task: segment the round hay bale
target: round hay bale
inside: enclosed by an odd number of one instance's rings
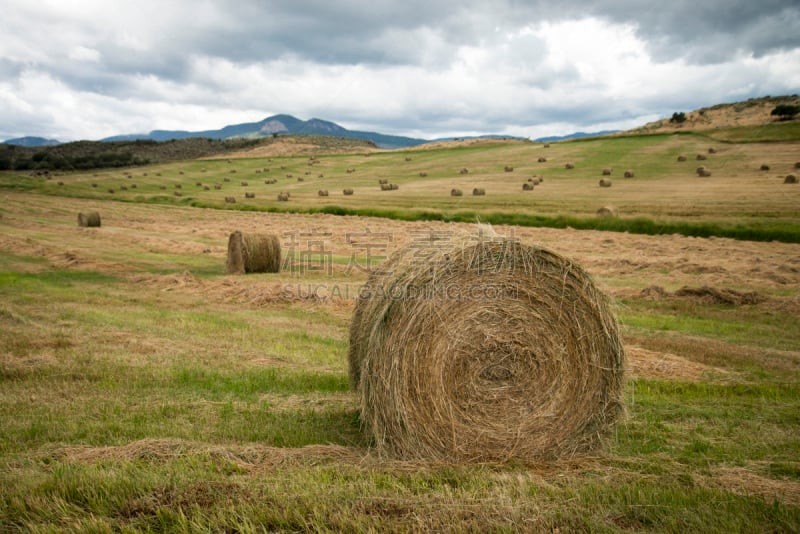
[[[245,194],[245,198],[250,199],[254,199],[255,197],[255,193],[253,192],[246,192]]]
[[[427,177],[427,172],[421,171],[423,172],[419,172],[419,176],[422,177]]]
[[[522,187],[523,191],[533,191],[534,189],[534,183],[532,182],[525,182],[527,183],[523,183]]]
[[[611,180],[607,179],[601,179],[599,182],[599,186],[602,187],[610,187],[613,185],[612,184]]]
[[[378,181],[379,185],[388,184],[388,179],[379,179]]]
[[[224,200],[226,204],[227,203],[236,203],[236,201],[235,197],[230,196],[226,196]]]
[[[380,184],[380,188],[382,191],[391,190],[391,185],[387,183],[383,183],[385,184]]]
[[[715,148],[711,147],[709,148],[708,149],[708,153],[710,154],[714,154],[718,151]]]
[[[504,166],[504,171],[507,172],[513,172],[514,168],[513,166]]]
[[[459,172],[461,174],[468,174],[469,172],[470,171],[466,168],[462,168]]]
[[[328,190],[319,190],[318,192],[318,196],[322,197],[326,197],[330,195],[329,194]]]
[[[453,196],[462,196],[463,194],[462,190],[461,189],[453,188],[452,190],[451,188],[450,195]]]
[[[221,190],[221,184],[217,183],[215,184],[214,185],[214,189],[217,190]]]
[[[788,174],[784,179],[783,183],[788,184],[794,184],[798,183],[798,179],[796,175],[792,174]]]
[[[204,191],[210,191],[211,188],[209,186],[205,186],[203,187]]]
[[[564,167],[569,170],[570,169],[574,169],[574,164],[569,162],[567,163],[566,163]]]
[[[677,161],[679,162],[683,162],[687,161],[687,160],[686,156],[680,155],[677,157]]]
[[[182,196],[182,192],[180,191],[174,191],[174,196],[178,197]]]
[[[794,164],[794,168],[799,169],[800,169],[800,161],[799,161]]]
[[[547,161],[548,160],[544,157],[539,157],[537,161],[540,163],[543,163]]]
[[[598,209],[596,213],[598,217],[603,218],[612,218],[617,217],[618,211],[616,207],[612,206],[605,206]]]
[[[624,178],[634,178],[635,176],[635,174],[633,170],[627,170],[625,171],[624,172]]]
[[[710,177],[711,175],[711,171],[704,166],[699,166],[696,170],[697,175],[700,177]]]
[[[182,185],[180,184],[176,184],[174,185],[175,189],[181,189],[182,187]]]
[[[230,179],[226,177],[224,177],[223,180],[225,182],[230,182]]]
[[[97,188],[98,186],[99,185],[95,182],[94,182],[90,184],[92,188]]]
[[[610,176],[612,173],[612,169],[610,168],[603,168],[602,171],[602,175],[605,176]]]
[[[343,194],[348,196],[354,194],[354,190],[350,188],[347,188],[343,190]]]
[[[279,272],[281,263],[281,250],[279,237],[269,234],[245,234],[237,230],[230,234],[228,242],[228,253],[226,267],[229,274],[259,273],[268,272],[275,273]]]
[[[760,167],[760,170],[763,171],[768,171],[770,170],[770,166],[766,164],[762,164]]]
[[[697,160],[705,160],[708,158],[705,155],[701,154],[697,154],[696,159]]]
[[[159,188],[161,190],[166,190],[166,186],[164,185],[160,185]]]
[[[483,188],[474,188],[472,192],[473,196],[484,196],[485,194],[485,189]]]
[[[101,220],[99,212],[94,211],[85,213],[81,212],[78,215],[78,227],[101,227]]]
[[[285,202],[289,200],[289,194],[287,193],[279,193],[277,196],[277,200]]]
[[[525,461],[563,457],[596,449],[622,410],[624,351],[608,301],[578,264],[546,249],[496,237],[479,239],[472,238],[439,242],[421,262],[414,247],[402,248],[369,277],[356,305],[350,331],[349,376],[359,396],[362,422],[381,453],[402,458],[454,462],[490,462],[514,459]]]

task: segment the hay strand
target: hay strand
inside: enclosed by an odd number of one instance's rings
[[[595,450],[621,411],[624,355],[615,319],[606,299],[579,265],[544,248],[527,246],[512,239],[471,237],[431,245],[422,258],[418,246],[402,248],[369,277],[356,305],[350,332],[349,375],[360,399],[362,419],[379,452],[400,458],[476,462],[556,458]]]
[[[78,215],[78,227],[101,227],[101,220],[99,212],[94,211],[85,213],[81,212]]]
[[[261,273],[266,272],[275,273],[279,272],[281,261],[281,250],[279,237],[269,234],[245,234],[237,230],[230,234],[228,242],[228,253],[226,267],[229,274]]]

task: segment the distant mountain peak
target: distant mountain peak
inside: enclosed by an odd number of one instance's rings
[[[53,146],[61,144],[61,142],[57,140],[34,136],[27,136],[7,140],[2,142],[2,144],[30,147],[49,146]]]

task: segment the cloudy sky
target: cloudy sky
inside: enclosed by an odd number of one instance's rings
[[[260,120],[276,113],[330,120],[348,128],[427,138],[494,133],[530,137],[633,127],[681,111],[760,96],[800,93],[800,4],[795,0],[454,0],[40,0],[3,0],[0,22],[0,140],[32,134],[65,141],[163,129],[201,130]]]

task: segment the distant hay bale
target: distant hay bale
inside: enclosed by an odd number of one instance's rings
[[[393,184],[385,183],[380,185],[381,190],[385,191],[390,190],[395,190],[399,189],[399,185],[397,184]]]
[[[687,160],[686,156],[680,155],[677,157],[677,161],[679,162],[683,162],[687,161]]]
[[[715,154],[717,152],[715,148],[711,147],[708,149],[708,153],[711,154]]]
[[[523,191],[533,191],[534,189],[534,184],[531,182],[526,182],[522,184],[522,187]]]
[[[280,201],[285,202],[289,200],[289,194],[287,193],[279,193],[277,196],[277,200]]]
[[[57,185],[62,186],[64,185],[64,182],[63,181],[59,181],[58,180]]]
[[[166,190],[166,186],[164,185],[160,185],[159,188],[161,190]]]
[[[213,185],[215,186],[213,186],[215,190],[221,190],[221,184],[217,183],[215,184]]]
[[[359,397],[362,422],[380,454],[406,459],[458,462],[532,461],[565,457],[597,450],[622,412],[625,357],[618,326],[607,299],[579,265],[551,251],[512,239],[472,237],[436,243],[421,262],[413,245],[400,250],[370,276],[355,307],[350,330],[349,377]]]
[[[180,184],[176,184],[174,185],[175,189],[181,189],[182,187],[182,185]]]
[[[784,184],[794,184],[798,183],[798,179],[796,175],[792,174],[788,174],[784,179]]]
[[[696,156],[696,160],[705,160],[708,158],[705,155],[701,154],[697,154]]]
[[[95,182],[94,182],[90,184],[92,188],[97,188],[98,186],[99,185]]]
[[[602,169],[601,174],[604,176],[608,176],[612,174],[612,169],[607,167]]]
[[[201,187],[203,185],[202,182],[197,181],[196,184],[196,186]]]
[[[241,186],[245,187],[249,185],[247,181],[242,181],[241,184]]]
[[[245,198],[250,199],[254,199],[255,197],[255,193],[253,192],[246,192],[245,194]]]
[[[109,189],[106,191],[110,194],[114,194],[115,190],[114,192],[114,189]]]
[[[174,196],[178,197],[182,196],[182,192],[180,191],[174,191]]]
[[[513,166],[505,166],[504,169],[505,172],[513,172],[514,168]]]
[[[569,162],[565,164],[564,168],[569,170],[570,169],[574,169],[574,164]]]
[[[483,188],[474,188],[472,192],[473,196],[484,196],[485,194],[485,189]]]
[[[235,197],[229,196],[224,197],[225,203],[236,203],[236,201]]]
[[[766,164],[762,164],[760,167],[760,170],[763,171],[768,171],[770,170],[770,166]]]
[[[700,177],[710,177],[711,175],[711,171],[704,166],[699,166],[696,170],[697,175]]]
[[[543,148],[550,148],[550,144],[549,143],[545,143],[543,146]]]
[[[229,172],[232,174],[237,172],[237,170],[235,169],[231,169]]]
[[[230,234],[228,242],[228,252],[226,266],[228,273],[233,274],[260,273],[268,272],[273,273],[279,272],[281,264],[281,250],[279,237],[269,234],[245,234],[237,230]]]
[[[228,177],[224,177],[223,180],[225,182],[230,182],[230,179]]]
[[[800,169],[800,161],[799,161],[794,164],[794,168],[799,169]]]
[[[466,168],[462,168],[459,172],[461,174],[468,174],[469,172],[470,171]]]
[[[137,188],[137,184],[131,184],[130,187],[131,189],[135,189]]]
[[[209,191],[210,189],[210,187],[208,186],[204,186],[204,191]]]
[[[319,190],[318,192],[318,196],[322,197],[326,197],[330,195],[329,194],[328,190]]]
[[[422,177],[427,177],[427,172],[421,171],[423,172],[419,172],[419,176]]]
[[[601,179],[599,182],[599,186],[607,188],[612,186],[612,183],[610,179]]]
[[[100,214],[95,211],[90,212],[85,213],[81,212],[78,215],[78,227],[101,227],[101,221]]]
[[[547,161],[548,160],[544,157],[539,157],[537,161],[540,163],[543,163]]]
[[[453,196],[462,196],[463,194],[462,190],[457,188],[453,188],[452,190],[451,188],[450,195]]]
[[[605,206],[598,209],[596,213],[598,217],[603,218],[612,218],[617,217],[618,211],[616,207],[612,206]]]
[[[627,170],[625,171],[624,172],[624,178],[634,178],[635,176],[635,174],[633,170]]]
[[[378,181],[379,185],[389,184],[388,179],[379,179]]]
[[[349,196],[354,194],[354,190],[350,188],[347,188],[343,190],[343,194]]]
[[[408,161],[412,161],[412,158],[410,157],[405,157],[405,161],[408,162]]]

